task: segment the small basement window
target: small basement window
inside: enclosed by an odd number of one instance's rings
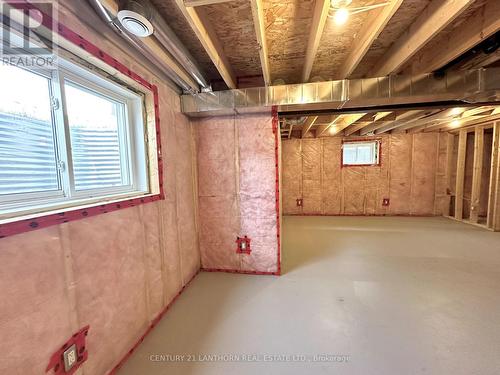
[[[147,165],[144,118],[143,97],[116,83],[108,80],[75,64],[59,59],[59,69],[49,71],[31,70],[9,65],[0,65],[0,80],[5,89],[0,91],[0,219],[9,218],[106,201],[145,195],[150,192]]]
[[[380,141],[376,140],[374,141],[352,141],[344,142],[342,146],[342,166],[355,166],[380,165]]]

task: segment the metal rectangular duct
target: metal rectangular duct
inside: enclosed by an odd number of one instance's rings
[[[452,101],[474,103],[490,102],[500,100],[500,67],[476,70],[447,72],[443,77],[432,74],[423,74],[414,76],[396,75],[378,78],[344,80],[275,86],[210,92],[191,95],[183,95],[181,99],[183,112],[188,115],[194,117],[268,111],[270,106],[280,106],[281,112],[322,109],[339,109],[379,107]]]

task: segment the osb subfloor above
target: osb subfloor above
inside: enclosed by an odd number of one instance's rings
[[[175,3],[175,0],[151,0],[151,3],[156,7],[160,14],[171,28],[180,40],[196,60],[208,80],[221,79],[217,70],[206,51],[194,32],[186,21],[183,15]]]
[[[421,57],[437,50],[453,36],[455,32],[466,26],[472,19],[481,24],[481,13],[484,17],[486,4],[495,4],[498,0],[443,1],[437,0],[402,0],[401,4],[387,22],[378,35],[370,43],[368,48],[347,78],[341,75],[340,67],[345,63],[354,47],[359,43],[364,31],[370,27],[371,14],[379,10],[371,10],[351,15],[345,24],[337,25],[333,17],[334,9],[329,12],[315,52],[309,81],[367,77],[373,75],[374,66],[387,59],[388,50],[408,34],[408,30],[423,13],[437,4],[449,4],[456,8],[466,4],[456,15],[450,16],[444,27],[436,26],[436,30],[431,39],[427,41],[394,72],[414,72],[416,63],[420,74],[424,68],[418,61],[426,61]],[[313,16],[318,0],[261,0],[264,39],[267,43],[267,56],[272,84],[301,83],[311,33],[318,27]],[[251,77],[262,76],[263,68],[259,54],[260,48],[256,34],[255,20],[252,14],[252,3],[260,3],[256,0],[206,0],[194,8],[204,16],[207,28],[213,31],[213,35],[221,47],[220,52],[225,58],[237,81],[244,81]],[[152,0],[162,15],[203,68],[209,80],[222,82],[221,75],[181,12],[175,0]],[[383,3],[383,0],[352,0],[346,7],[352,10],[361,7]],[[345,6],[344,0],[334,0],[337,5]]]

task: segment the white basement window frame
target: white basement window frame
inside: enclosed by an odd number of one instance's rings
[[[107,79],[74,63],[58,58],[58,70],[44,71],[0,66],[0,69],[21,69],[33,79],[26,81],[23,90],[29,90],[31,82],[47,80],[47,93],[39,92],[37,96],[48,98],[50,115],[46,122],[52,128],[40,132],[43,136],[38,137],[14,130],[5,126],[24,126],[26,130],[36,133],[39,129],[33,124],[38,111],[32,110],[33,114],[5,113],[8,108],[0,108],[0,115],[4,116],[4,129],[0,117],[0,223],[28,215],[42,214],[63,209],[72,209],[91,204],[145,196],[151,193],[146,137],[144,97],[117,83]],[[42,157],[50,160],[45,166],[51,165],[52,153],[38,154],[41,150],[47,150],[53,146],[53,159],[52,171],[45,176],[38,166]],[[96,112],[108,107],[112,110],[101,115]],[[51,188],[41,186],[44,176]],[[101,125],[94,125],[94,119],[103,118]],[[97,104],[92,108],[81,108],[85,104]],[[74,142],[79,136],[84,140],[79,143]],[[72,126],[73,117],[79,125]],[[32,186],[25,181],[33,181]],[[37,180],[36,174],[42,176]],[[22,175],[23,167],[26,174]]]
[[[379,166],[381,163],[380,155],[381,147],[381,141],[378,139],[374,140],[344,140],[342,144],[341,157],[342,163],[342,167],[361,166]]]

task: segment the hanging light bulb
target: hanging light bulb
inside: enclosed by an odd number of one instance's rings
[[[450,127],[453,128],[455,128],[459,126],[460,126],[461,123],[459,119],[455,119],[450,123]]]
[[[339,8],[341,9],[336,10],[334,16],[334,20],[337,25],[342,25],[346,23],[350,15],[348,10],[344,8]]]

